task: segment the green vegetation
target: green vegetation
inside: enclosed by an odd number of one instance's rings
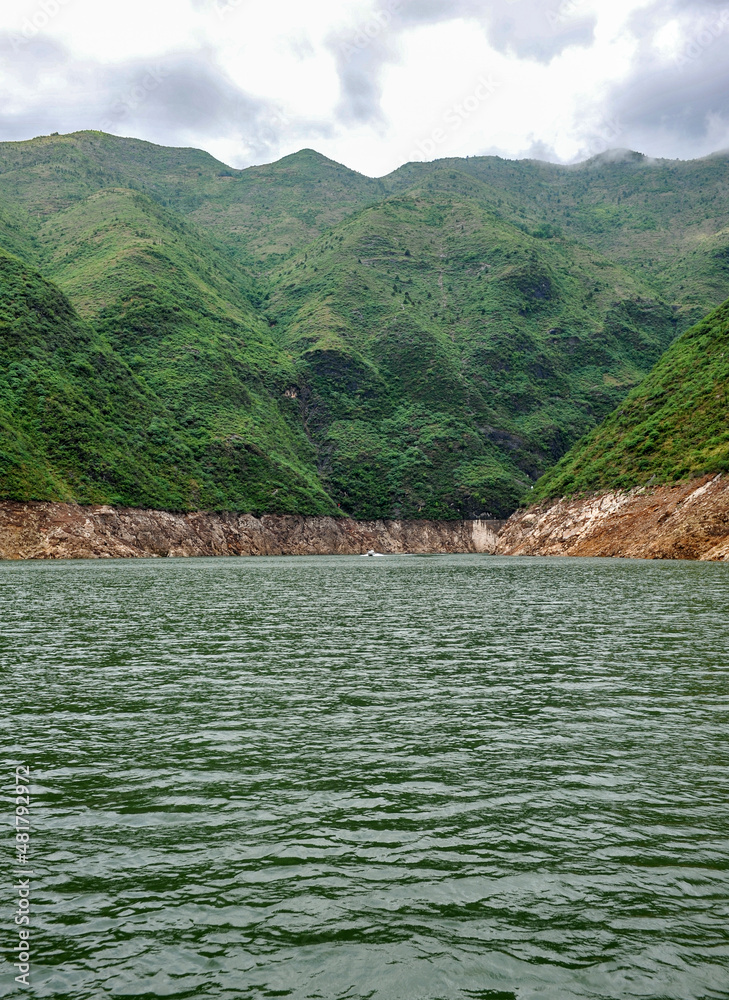
[[[729,157],[718,156],[687,163],[647,160],[638,154],[598,157],[576,168],[482,157],[407,165],[383,179],[368,179],[308,149],[266,166],[234,171],[200,150],[167,148],[92,132],[0,144],[0,350],[6,360],[0,376],[0,496],[107,501],[161,507],[420,517],[505,516],[519,504],[534,482],[627,396],[679,333],[729,295]],[[584,462],[573,488],[598,479]],[[621,481],[644,472],[622,462]]]
[[[627,488],[648,483],[665,483],[712,473],[729,473],[729,305],[727,301],[676,341],[648,376],[602,424],[577,445],[539,481],[530,497],[537,500],[606,488]]]
[[[652,160],[636,152],[605,153],[575,167],[566,167],[534,161],[514,162],[492,157],[471,157],[459,166],[498,190],[505,207],[532,227],[536,221],[552,225],[571,238],[595,249],[650,284],[654,291],[676,306],[681,328],[685,329],[725,299],[729,291],[726,250],[729,245],[729,203],[725,195],[729,178],[729,154],[722,153],[692,161]]]
[[[434,176],[427,185],[358,213],[274,272],[268,313],[282,330],[282,343],[303,362],[300,380],[306,425],[326,462],[321,473],[346,512],[361,515],[450,517],[509,513],[528,485],[576,439],[612,409],[674,337],[672,311],[626,273],[594,253],[561,239],[545,240],[528,235],[481,207],[478,188],[465,177],[456,192],[449,174],[442,192]]]
[[[0,494],[5,498],[102,502],[172,509],[208,508],[282,512],[331,513],[335,509],[312,473],[311,449],[301,433],[295,415],[278,406],[271,390],[244,365],[232,332],[213,327],[184,330],[188,338],[198,337],[179,358],[172,353],[180,335],[180,314],[175,314],[175,339],[167,344],[168,362],[155,390],[142,353],[126,361],[103,331],[80,319],[64,295],[17,259],[0,251]],[[125,331],[143,333],[148,320],[157,335],[165,325],[164,299],[153,304],[138,302]],[[277,443],[266,451],[255,442],[263,434]],[[169,377],[175,385],[162,386]]]
[[[106,187],[121,187],[141,191],[158,203],[180,213],[230,251],[240,263],[261,275],[359,210],[428,183],[436,175],[441,190],[451,174],[457,188],[467,177],[479,188],[481,204],[534,236],[561,235],[596,250],[652,286],[654,292],[678,307],[683,330],[726,298],[729,215],[729,154],[723,153],[692,161],[652,160],[637,153],[605,153],[577,166],[566,167],[537,161],[512,161],[490,156],[407,164],[382,179],[369,179],[311,150],[303,150],[272,164],[235,171],[201,150],[162,147],[135,139],[122,139],[95,131],[0,144],[0,199],[37,220],[71,205]]]

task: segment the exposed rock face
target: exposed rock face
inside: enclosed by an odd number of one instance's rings
[[[511,517],[500,534],[495,550],[498,554],[519,555],[616,556],[638,558],[729,560],[729,478],[708,476],[688,483],[598,494],[587,498],[569,499],[530,508]]]
[[[372,549],[384,553],[447,553],[494,552],[498,531],[504,524],[500,521],[383,521],[359,522],[343,518],[267,515],[259,518],[251,515],[200,512],[181,514],[149,510],[43,502],[23,503],[0,501],[0,559],[118,558],[123,557],[360,554]]]
[[[160,511],[44,502],[22,503],[0,500],[0,559],[118,558],[123,557],[363,554],[372,549],[384,553],[487,553],[505,555],[553,555],[716,560],[729,560],[729,477],[706,477],[688,483],[605,493],[540,505],[515,514],[507,521],[382,521],[360,522],[344,518],[267,515],[196,513],[179,514]]]

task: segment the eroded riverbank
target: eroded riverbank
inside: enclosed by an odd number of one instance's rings
[[[0,502],[0,560],[212,556],[349,555],[366,553],[370,549],[389,554],[467,554],[593,556],[714,561],[729,560],[729,478],[708,476],[687,483],[609,492],[548,503],[517,512],[507,522],[492,520],[452,521],[379,520],[361,521],[345,518],[198,512],[182,513],[105,506],[44,502]]]
[[[0,503],[0,559],[57,559],[210,556],[355,555],[374,549],[383,553],[455,553],[494,552],[502,521],[357,521],[345,518],[268,515],[258,517],[248,514],[199,512],[179,513],[98,505],[87,506],[49,502],[16,503],[7,501]]]
[[[496,552],[503,555],[538,555],[591,556],[714,561],[729,559],[729,478],[707,476],[687,483],[597,494],[584,498],[569,498],[520,511],[511,517],[499,535]]]

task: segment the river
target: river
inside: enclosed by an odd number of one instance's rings
[[[506,558],[475,556],[197,559],[0,564],[3,709],[9,728],[6,775],[20,763],[32,767],[32,996],[63,998],[140,997],[323,1000],[544,1000],[656,998],[690,1000],[729,997],[729,564],[583,559]],[[17,986],[6,976],[3,996],[16,995]]]

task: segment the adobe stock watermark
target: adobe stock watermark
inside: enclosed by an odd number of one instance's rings
[[[729,26],[729,8],[724,8],[716,17],[697,31],[675,56],[675,62],[679,69],[683,69],[701,57],[726,31]]]
[[[432,158],[441,144],[467,120],[500,89],[501,84],[490,76],[481,76],[474,90],[464,99],[450,107],[443,115],[442,125],[436,127],[426,136],[417,141],[415,149],[410,152],[409,160],[426,160]]]
[[[31,956],[30,933],[31,892],[30,847],[30,768],[24,765],[18,765],[15,770],[14,778],[15,804],[14,816],[16,865],[15,882],[13,888],[16,908],[14,918],[18,940],[12,947],[11,963],[18,973],[14,980],[25,988],[30,988],[30,962]]]
[[[340,41],[337,47],[339,54],[346,60],[350,59],[359,52],[363,51],[389,27],[397,14],[402,8],[404,0],[391,0],[384,7],[379,9],[368,19],[360,24],[345,38]]]
[[[132,85],[126,93],[115,102],[101,126],[101,131],[109,131],[115,128],[132,113],[145,104],[149,97],[164,81],[170,74],[166,67],[158,66],[148,69],[138,82]]]
[[[624,132],[623,126],[616,117],[601,124],[591,133],[586,138],[586,144],[581,155],[588,159],[599,154],[609,151]]]
[[[214,7],[216,13],[219,18],[223,18],[228,14],[244,5],[248,0],[216,0]]]
[[[37,37],[60,12],[69,4],[72,0],[41,0],[35,10],[25,18],[20,27],[20,32],[11,32],[10,39],[12,48],[17,51]]]
[[[545,11],[545,17],[552,30],[562,24],[574,15],[579,12],[587,0],[563,0],[557,7]]]

